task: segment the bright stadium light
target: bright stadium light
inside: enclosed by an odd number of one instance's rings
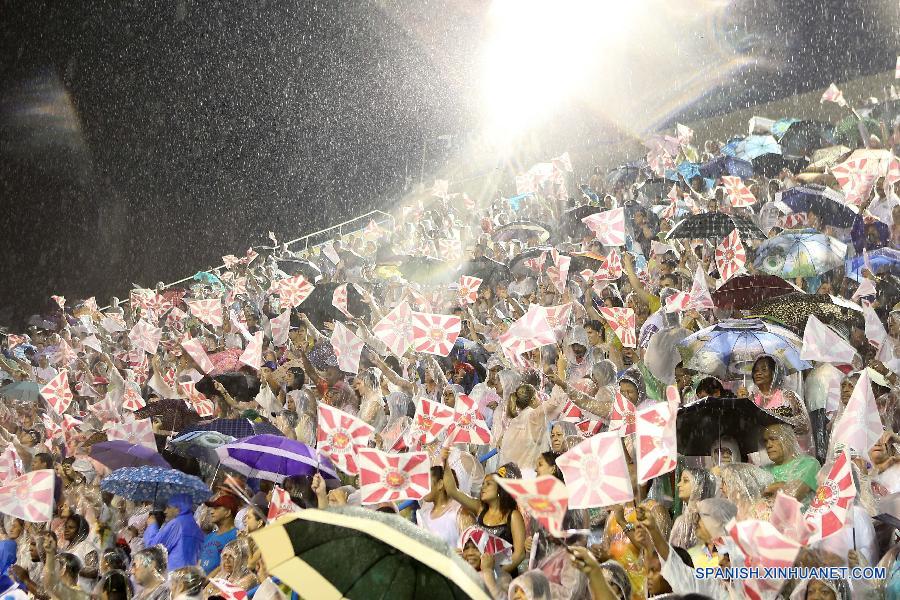
[[[507,141],[549,116],[560,103],[582,89],[589,87],[593,67],[602,63],[603,48],[618,40],[628,28],[627,15],[636,0],[494,0],[489,12],[487,39],[482,54],[482,97],[487,136],[497,141]]]

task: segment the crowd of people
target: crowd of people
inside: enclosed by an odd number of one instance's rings
[[[227,267],[200,273],[184,288],[140,290],[102,310],[93,298],[74,302],[58,296],[22,330],[3,337],[0,476],[7,486],[43,469],[55,471],[51,515],[44,521],[6,509],[0,551],[3,597],[163,600],[226,597],[315,599],[271,574],[253,534],[268,527],[282,491],[298,511],[358,505],[414,522],[456,552],[489,598],[517,600],[693,597],[900,598],[900,402],[900,286],[895,275],[900,247],[900,164],[875,131],[844,148],[825,137],[793,156],[773,150],[806,121],[787,120],[730,141],[706,141],[698,151],[687,127],[648,141],[648,158],[576,184],[567,155],[539,165],[517,178],[516,196],[473,199],[439,182],[431,195],[399,208],[394,218],[302,253],[277,246],[226,258]],[[335,462],[338,477],[241,472],[196,454],[185,457],[172,443],[183,431],[237,420],[260,432],[302,443]],[[389,454],[426,452],[431,483],[421,495],[368,503],[357,469],[322,443],[326,406],[367,425],[367,446]],[[555,526],[514,493],[510,483],[554,479],[574,498],[576,482],[565,466],[592,438],[610,433],[624,464],[628,500],[567,508]],[[118,440],[143,447],[210,486],[209,500],[178,493],[154,503],[117,495],[103,487],[118,471],[96,446]],[[698,578],[695,568],[769,565],[762,533],[771,530],[796,546],[788,562],[800,566],[884,567],[883,579],[761,579]],[[657,474],[647,477],[639,415],[656,406],[672,428],[694,415]],[[422,417],[469,405],[488,438],[457,443],[453,426],[428,430]],[[828,529],[812,516],[833,488],[853,498]],[[436,331],[406,331],[403,310],[432,317]],[[836,489],[830,476],[843,456],[851,477]],[[748,416],[738,428],[722,433],[728,410]],[[840,256],[834,262],[811,245],[814,237]],[[809,268],[789,273],[792,260]]]

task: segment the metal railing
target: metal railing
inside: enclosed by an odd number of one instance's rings
[[[360,232],[366,225],[368,220],[375,220],[376,224],[381,225],[389,221],[391,230],[395,224],[395,219],[393,215],[379,210],[374,210],[346,221],[283,243],[281,246],[289,250],[294,246],[302,242],[304,251],[308,251],[310,247],[310,240],[318,236],[323,236],[322,240],[312,244],[313,248],[326,242],[336,233],[340,236],[350,233]],[[173,286],[193,280],[196,273],[165,285],[160,289],[167,289]],[[227,267],[223,264],[205,270],[209,272]],[[349,227],[354,223],[365,221],[362,226]],[[106,311],[111,306],[105,306],[101,310]],[[122,302],[130,302],[127,296]]]

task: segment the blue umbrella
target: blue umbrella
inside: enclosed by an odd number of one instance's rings
[[[785,118],[777,121],[772,125],[771,130],[772,135],[777,139],[780,140],[791,126],[795,123],[799,122],[799,119],[791,118]]]
[[[24,402],[37,402],[40,398],[39,390],[41,386],[37,383],[32,381],[19,381],[0,387],[0,396],[7,398]]]
[[[900,251],[888,248],[880,248],[869,253],[869,260],[873,274],[890,273],[900,273]],[[858,282],[862,282],[862,271],[865,267],[864,256],[857,256],[846,260],[846,276]]]
[[[318,454],[316,450],[301,442],[280,436],[266,435],[258,435],[235,441],[217,448],[216,453],[222,466],[232,469],[246,476],[281,483],[287,476],[311,476],[319,472],[326,479],[338,479],[335,468],[329,459]]]
[[[93,444],[90,449],[90,457],[112,470],[128,467],[138,467],[148,465],[169,468],[169,463],[158,453],[144,446],[130,443],[124,440],[113,440]]]
[[[127,467],[116,470],[102,480],[100,486],[101,490],[121,497],[139,502],[151,502],[158,506],[166,503],[171,496],[178,494],[187,494],[191,496],[194,503],[199,503],[208,499],[211,495],[209,488],[201,479],[174,469],[168,469],[151,466],[142,467]]]
[[[256,422],[245,418],[239,418],[235,419],[217,419],[203,423],[198,423],[184,429],[179,434],[195,431],[213,431],[218,432],[236,439],[261,434],[284,435],[273,425],[265,421]]]
[[[235,441],[235,438],[215,431],[191,431],[180,435],[170,440],[168,446],[173,453],[182,456],[191,457],[208,464],[215,465],[219,464],[219,459],[215,451],[218,447]]]
[[[777,358],[788,370],[796,371],[812,368],[809,363],[800,359],[799,349],[802,345],[802,340],[794,334],[783,328],[771,326],[759,319],[728,319],[710,327],[703,329],[681,341],[677,344],[686,368],[713,375],[722,379],[727,379],[729,374],[746,375],[750,373],[753,364],[761,354],[767,354]]]
[[[792,187],[782,192],[781,201],[794,212],[809,212],[811,208],[821,219],[822,225],[843,228],[851,227],[857,215],[851,208],[844,204],[844,199],[841,194],[827,187],[815,184],[810,184]]]
[[[847,248],[845,244],[813,229],[803,229],[801,230],[789,230],[773,238],[765,240],[756,251],[754,265],[758,270],[790,280],[799,277],[808,278],[815,277],[843,265]]]
[[[751,161],[756,158],[765,154],[781,154],[781,147],[772,135],[759,136],[761,135],[754,135],[747,138],[735,147],[735,156],[746,161]]]
[[[733,138],[726,143],[721,149],[721,153],[726,156],[735,157],[737,156],[737,149],[740,144],[744,141],[744,138]]]
[[[725,155],[716,158],[700,165],[699,169],[700,173],[704,178],[713,179],[717,179],[723,175],[737,176],[745,179],[753,177],[753,166],[750,162],[734,157]]]

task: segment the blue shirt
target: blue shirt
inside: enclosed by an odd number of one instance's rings
[[[212,532],[207,535],[200,549],[200,566],[207,575],[219,566],[221,559],[221,552],[225,545],[236,538],[238,532],[236,527],[232,527],[229,531],[222,533]]]

